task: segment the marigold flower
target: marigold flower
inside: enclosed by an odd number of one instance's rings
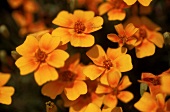
[[[129,7],[127,5],[123,0],[107,0],[106,2],[102,3],[99,7],[99,15],[102,15],[106,13],[107,11],[108,13],[107,12],[108,17],[108,20],[121,20],[125,19],[126,13],[124,9]]]
[[[95,40],[94,39],[94,35],[93,37],[90,33],[98,30],[102,28],[103,21],[102,17],[96,16],[98,17],[94,17],[94,12],[90,11],[75,10],[74,13],[74,14],[69,13],[66,11],[61,11],[57,16],[52,22],[57,25],[60,26],[52,32],[52,36],[53,35],[61,37],[62,44],[65,44],[69,42],[70,40],[71,45],[75,47],[89,47],[93,45]]]
[[[119,35],[113,34],[112,33],[107,35],[107,38],[113,42],[118,42],[119,44],[119,46],[123,46],[125,44],[131,45],[136,44],[134,43],[138,40],[134,37],[133,36],[138,30],[138,28],[135,28],[133,24],[131,23],[130,23],[124,28],[122,24],[119,24],[114,26],[118,34]]]
[[[35,71],[34,76],[35,79],[39,86],[40,85],[41,85],[48,81],[52,80],[56,80],[58,77],[58,73],[55,69],[55,68],[59,68],[64,66],[65,61],[69,56],[70,55],[66,52],[60,49],[56,49],[58,46],[60,42],[60,39],[55,37],[53,37],[48,33],[46,33],[42,35],[42,36],[39,41],[34,35],[28,35],[24,43],[16,48],[16,50],[21,56],[15,63],[18,68],[20,69],[20,73],[21,75],[25,75],[34,71]]]
[[[0,103],[8,105],[10,105],[12,101],[11,97],[14,93],[15,89],[13,87],[9,86],[4,86],[8,81],[10,78],[10,74],[6,73],[1,73],[0,71]]]
[[[139,28],[138,32],[136,33],[135,34],[135,35],[137,39],[137,41],[133,47],[135,47],[136,52],[136,56],[139,58],[143,58],[144,57],[153,55],[155,53],[155,49],[156,49],[155,45],[160,48],[162,48],[164,43],[163,35],[160,33],[156,31],[159,31],[161,28],[157,25],[155,24],[150,20],[146,17],[144,17],[144,16],[140,18],[138,16],[134,16],[130,18],[127,21],[127,23],[133,23],[135,27]]]
[[[88,93],[87,92],[87,86],[85,82],[84,81],[86,77],[85,76],[82,72],[83,66],[84,65],[79,64],[80,59],[80,55],[78,54],[76,54],[66,60],[65,66],[60,69],[59,74],[59,79],[54,81],[49,82],[42,87],[42,94],[46,96],[48,96],[53,99],[55,99],[57,95],[61,94],[64,90],[64,92],[69,100],[76,100],[80,95]]]
[[[108,48],[106,53],[100,45],[96,45],[90,49],[86,54],[93,62],[95,64],[88,65],[83,71],[84,74],[92,80],[94,80],[99,77],[102,84],[104,84],[108,85],[107,79],[107,75],[110,70],[114,69],[115,71],[124,72],[131,70],[132,68],[131,58],[129,54],[126,54],[127,50],[128,49],[120,47],[115,49],[116,48]],[[121,73],[120,74],[121,76]]]
[[[164,95],[160,93],[156,95],[156,99],[153,95],[152,97],[148,92],[145,92],[142,96],[139,101],[134,104],[134,107],[140,111],[145,112],[169,112],[170,110],[169,105],[170,107],[170,99],[165,102],[165,97]]]
[[[123,76],[123,77],[120,82],[120,80],[121,76],[120,76],[119,72],[115,71],[111,71],[108,75],[107,79],[108,79],[109,86],[107,85],[105,85],[99,84],[96,89],[96,93],[99,94],[104,94],[102,93],[106,94],[104,98],[103,102],[107,107],[111,107],[112,108],[116,107],[117,103],[118,103],[118,99],[125,103],[126,103],[133,99],[134,96],[133,95],[131,92],[123,90],[125,89],[131,85],[132,84],[129,79],[128,76]]]
[[[96,105],[92,103],[88,104],[88,105],[84,112],[101,112],[100,106],[99,108],[97,105]]]
[[[151,2],[152,0],[122,0],[128,5],[132,5],[137,1],[142,5],[144,6],[148,6]]]
[[[137,81],[147,84],[149,87],[150,92],[152,96],[156,96],[158,93],[162,93],[163,92],[161,86],[162,86],[162,82],[161,81],[162,77],[169,75],[170,75],[170,69],[167,70],[158,75],[155,75],[151,73],[142,73],[141,78],[142,79]]]

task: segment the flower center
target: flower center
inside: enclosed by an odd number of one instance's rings
[[[142,38],[146,38],[147,37],[147,33],[145,29],[143,28],[139,28],[139,36]]]
[[[156,77],[158,78],[145,78],[142,80],[149,82],[153,84],[154,86],[159,85],[161,84],[160,79],[160,77]]]
[[[38,62],[44,62],[47,56],[47,54],[39,49],[38,49],[36,53],[35,52],[35,56]]]
[[[85,31],[85,26],[83,22],[82,24],[82,22],[78,20],[79,21],[75,22],[74,29],[75,32],[79,34],[83,33],[84,29]]]
[[[113,65],[110,59],[107,60],[106,59],[103,63],[103,66],[108,70],[110,70],[110,67],[114,66]]]
[[[62,82],[63,81],[67,81],[65,82],[69,81],[73,81],[75,77],[75,74],[73,72],[69,71],[65,71],[60,74]]]
[[[120,42],[124,44],[128,41],[128,39],[124,34],[123,36],[119,35],[118,35],[120,39]]]

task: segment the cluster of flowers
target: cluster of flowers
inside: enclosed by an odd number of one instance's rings
[[[138,58],[142,58],[153,55],[155,52],[156,46],[162,49],[164,42],[163,35],[158,32],[161,28],[146,17],[140,17],[136,15],[132,16],[123,24],[121,23],[114,26],[117,34],[112,33],[107,35],[108,40],[119,44],[118,48],[109,48],[105,51],[99,44],[95,44],[95,37],[89,33],[91,33],[101,29],[104,21],[101,16],[95,16],[94,12],[92,11],[75,10],[73,14],[62,10],[52,22],[59,27],[53,30],[46,30],[28,35],[24,43],[15,49],[20,56],[15,63],[20,70],[20,75],[26,75],[34,71],[34,78],[38,85],[42,87],[41,91],[43,95],[50,97],[51,99],[55,99],[59,94],[64,101],[64,106],[69,107],[71,112],[123,112],[122,108],[117,106],[119,100],[126,103],[132,100],[134,96],[131,92],[126,90],[132,83],[127,75],[122,76],[122,72],[127,72],[133,69],[131,56],[127,52],[128,50],[135,49],[137,59]],[[134,107],[140,111],[151,112],[166,111],[170,111],[170,100],[165,101],[166,96],[170,93],[169,87],[170,83],[170,69],[157,76],[150,73],[142,73],[141,80],[138,82],[145,83],[149,86],[149,92],[144,92],[140,100],[134,104]],[[107,12],[109,20],[123,20],[127,13],[123,10],[136,2],[136,0],[108,0],[99,6],[99,14],[102,15]],[[92,47],[85,53],[91,60],[93,62],[86,65],[80,62],[80,54],[69,55],[66,51],[68,42],[75,47]],[[138,0],[143,6],[148,6],[152,0]],[[15,90],[11,89],[8,98],[13,94]],[[5,81],[7,78],[3,77]],[[0,99],[1,103],[4,101]],[[4,86],[4,83],[0,84]],[[10,102],[9,98],[8,103]]]

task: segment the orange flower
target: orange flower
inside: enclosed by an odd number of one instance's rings
[[[59,75],[59,79],[54,81],[49,82],[42,87],[42,94],[48,96],[53,99],[55,99],[57,95],[61,94],[64,90],[64,92],[69,100],[76,100],[80,95],[88,93],[87,92],[87,86],[85,82],[84,83],[85,77],[86,76],[82,73],[83,65],[79,64],[80,59],[80,55],[79,54],[75,54],[77,55],[74,55],[67,60],[64,67],[60,69]]]
[[[142,96],[139,101],[134,104],[134,107],[140,111],[145,112],[169,112],[170,110],[169,105],[170,107],[170,99],[165,102],[165,97],[164,95],[160,93],[156,95],[156,98],[152,96],[147,92],[145,92]]]
[[[133,99],[133,97],[134,97],[132,93],[128,91],[122,91],[131,85],[132,84],[129,79],[128,76],[123,76],[123,77],[120,82],[120,79],[121,77],[119,72],[111,71],[108,75],[107,80],[108,78],[109,86],[100,84],[98,86],[96,89],[96,93],[98,94],[102,94],[104,93],[106,94],[104,98],[103,102],[107,107],[111,107],[112,108],[116,107],[117,103],[118,103],[118,99],[125,103],[126,103]]]
[[[148,6],[151,2],[153,0],[138,0],[139,3],[143,5],[144,6]],[[128,5],[133,5],[137,0],[122,0]]]
[[[42,36],[39,41],[34,35],[28,35],[24,43],[16,48],[16,50],[21,56],[15,63],[18,68],[20,69],[20,73],[21,75],[25,75],[34,71],[35,71],[34,76],[35,79],[39,86],[40,85],[41,85],[48,81],[52,80],[56,80],[58,77],[58,73],[55,69],[55,68],[59,68],[64,66],[65,60],[70,56],[66,52],[60,49],[56,49],[58,46],[60,42],[59,38],[52,37],[49,33],[46,33],[42,35]]]
[[[120,72],[125,72],[131,70],[132,68],[131,58],[129,54],[126,54],[127,50],[128,49],[120,47],[115,49],[116,48],[108,48],[106,53],[100,45],[96,45],[90,49],[86,54],[93,62],[95,64],[89,65],[83,70],[83,73],[92,80],[94,80],[99,77],[101,76],[100,80],[102,84],[104,84],[108,85],[107,76],[108,72],[113,69],[114,70]]]
[[[107,38],[113,42],[118,42],[119,44],[119,46],[123,46],[125,44],[131,45],[135,44],[136,40],[137,42],[136,38],[133,37],[133,36],[138,30],[138,28],[135,28],[133,24],[131,23],[130,23],[124,28],[126,29],[124,29],[122,24],[119,24],[114,26],[118,34],[118,36],[115,34],[109,34],[108,33]]]
[[[155,75],[151,73],[142,73],[141,78],[141,80],[138,80],[139,82],[146,83],[149,87],[150,92],[152,96],[156,96],[158,93],[162,93],[163,92],[161,86],[162,86],[162,82],[161,81],[162,77],[166,76],[170,74],[170,69],[167,70],[158,75]]]
[[[139,31],[135,34],[137,39],[137,41],[134,46],[136,51],[136,55],[138,58],[142,58],[144,57],[153,55],[155,53],[155,49],[156,49],[155,45],[160,48],[162,48],[164,43],[163,35],[162,34],[158,32],[156,32],[160,30],[160,27],[152,22],[152,21],[145,17],[144,16],[140,18],[138,16],[134,16],[128,19],[130,20],[127,20],[127,24],[129,23],[133,23],[135,27],[139,28]]]
[[[0,103],[8,105],[11,104],[12,101],[11,97],[14,93],[15,89],[12,87],[8,86],[4,86],[8,81],[10,77],[10,74],[4,73],[0,73]]]
[[[99,95],[95,93],[95,88],[96,90],[97,84],[99,82],[95,81],[88,80],[86,81],[87,85],[88,91],[85,95],[82,95],[77,99],[73,101],[68,100],[66,96],[65,98],[65,95],[62,94],[62,97],[64,101],[64,105],[65,107],[69,107],[69,112],[84,112],[88,107],[89,109],[88,105],[92,103],[98,107],[100,108],[102,106],[104,95]]]
[[[99,15],[102,15],[106,13],[107,11],[108,13],[107,12],[108,17],[108,20],[121,20],[125,19],[126,13],[124,9],[129,7],[127,5],[123,0],[107,0],[107,1],[100,5],[99,8]]]
[[[74,13],[75,14],[71,14],[66,11],[61,11],[58,15],[52,22],[61,27],[56,28],[52,33],[53,35],[61,37],[62,44],[66,44],[67,43],[70,41],[71,45],[75,47],[89,47],[93,45],[95,40],[94,41],[94,37],[90,34],[89,33],[96,31],[102,28],[101,25],[103,24],[103,20],[100,16],[94,17],[94,12],[90,11],[75,10]]]

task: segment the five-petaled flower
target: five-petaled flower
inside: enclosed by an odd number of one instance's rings
[[[8,81],[10,77],[10,74],[6,73],[1,73],[0,71],[0,103],[8,105],[11,104],[12,101],[11,97],[14,93],[15,89],[13,87],[9,86],[4,86]]]
[[[133,36],[138,30],[138,28],[135,28],[133,24],[131,23],[130,23],[124,28],[122,24],[119,24],[114,26],[118,34],[118,35],[112,33],[107,35],[107,38],[113,42],[118,42],[119,44],[119,46],[123,46],[125,44],[131,45],[136,44],[134,43],[138,40],[134,37]]]
[[[125,103],[126,103],[133,99],[134,96],[133,95],[131,92],[124,90],[125,89],[131,85],[132,84],[129,79],[128,76],[123,76],[121,80],[120,82],[120,80],[121,76],[119,72],[115,71],[111,71],[108,75],[107,79],[108,79],[109,86],[107,85],[105,85],[99,84],[97,88],[96,89],[96,93],[99,94],[104,94],[102,93],[106,94],[104,98],[103,102],[107,107],[111,107],[112,108],[116,107],[117,103],[118,103],[118,99],[119,99]]]
[[[139,29],[136,34],[135,32],[135,36],[137,40],[137,41],[133,47],[131,45],[132,49],[134,46],[136,51],[136,55],[138,58],[142,58],[144,57],[153,55],[155,53],[155,49],[156,49],[155,45],[160,48],[162,48],[164,43],[164,39],[162,34],[158,32],[161,28],[157,25],[152,22],[152,21],[147,18],[148,17],[143,16],[139,18],[138,16],[133,16],[127,20],[127,23],[133,23],[135,27],[139,28]]]
[[[66,52],[60,49],[57,49],[60,43],[60,38],[54,37],[50,34],[48,33],[44,33],[39,40],[33,35],[28,35],[24,43],[16,48],[16,50],[21,56],[15,63],[18,68],[20,69],[20,73],[21,75],[25,75],[34,71],[35,71],[34,75],[35,81],[39,84],[37,85],[41,85],[51,80],[56,80],[58,77],[58,73],[55,68],[59,68],[64,66],[65,61],[69,56],[70,55]]]
[[[169,112],[170,110],[170,99],[168,99],[165,103],[165,97],[164,95],[160,93],[156,95],[156,97],[153,96],[147,92],[145,92],[142,96],[139,101],[134,104],[134,107],[140,111],[143,112]]]
[[[76,10],[75,9],[74,14],[69,13],[66,11],[61,11],[58,15],[52,22],[57,25],[59,26],[52,32],[52,36],[53,35],[61,37],[62,44],[66,44],[66,43],[70,42],[72,46],[77,47],[89,47],[93,45],[95,41],[94,36],[90,34],[90,33],[98,30],[102,28],[103,21],[102,17],[96,16],[98,17],[94,17],[94,12],[92,11],[88,11]]]
[[[110,70],[115,70],[121,72],[126,72],[132,69],[132,65],[131,58],[129,54],[126,54],[127,50],[127,49],[123,47],[115,48],[108,48],[106,54],[103,48],[99,45],[95,45],[88,51],[87,51],[86,55],[92,60],[94,64],[88,65],[83,71],[84,74],[92,80],[94,80],[99,77],[100,77],[100,81],[103,85],[104,84],[108,85],[107,76]]]
[[[54,81],[49,82],[42,87],[42,94],[48,96],[53,99],[55,99],[57,95],[61,94],[64,91],[65,94],[69,100],[76,100],[80,95],[88,93],[87,92],[87,86],[85,82],[84,81],[86,77],[85,76],[82,72],[83,66],[82,64],[79,64],[80,56],[79,54],[76,54],[67,59],[64,67],[60,68],[59,75],[59,79],[58,79]]]
[[[149,6],[149,4],[150,4],[152,0],[122,0],[126,3],[128,4],[126,5],[131,5],[136,4],[134,3],[138,1],[141,5],[145,6]]]
[[[99,14],[102,15],[106,13],[107,11],[108,13],[107,12],[108,17],[108,20],[121,20],[125,19],[126,14],[125,9],[126,8],[128,8],[127,4],[122,0],[107,0],[107,1],[100,5],[99,8]]]

